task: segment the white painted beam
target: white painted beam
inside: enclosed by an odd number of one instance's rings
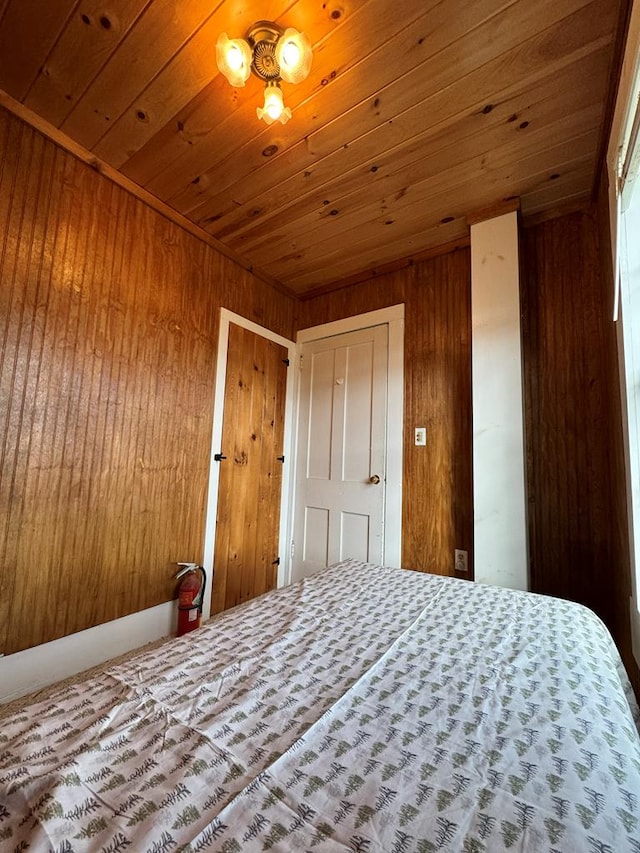
[[[474,565],[475,581],[524,590],[528,589],[528,554],[526,508],[524,422],[517,213],[516,211],[471,225],[472,311],[473,449],[474,505]]]

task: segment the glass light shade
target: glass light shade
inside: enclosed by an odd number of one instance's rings
[[[259,119],[263,119],[268,126],[277,120],[284,124],[292,117],[291,109],[284,106],[283,95],[281,89],[276,81],[271,81],[266,84],[265,89],[264,104],[263,108],[258,107],[256,111]]]
[[[229,39],[226,33],[221,33],[216,44],[216,56],[218,68],[225,76],[231,85],[238,87],[244,86],[251,72],[252,53],[249,44],[243,39]]]
[[[312,59],[312,52],[310,42],[304,33],[299,32],[293,28],[287,28],[279,39],[275,51],[277,60],[280,67],[280,76],[288,83],[299,83],[307,77],[310,71]]]

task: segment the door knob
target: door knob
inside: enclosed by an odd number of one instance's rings
[[[369,481],[370,484],[379,484],[380,482],[380,476],[376,474],[370,476]]]

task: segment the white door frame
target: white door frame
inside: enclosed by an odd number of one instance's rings
[[[206,512],[204,552],[203,564],[208,578],[203,604],[203,618],[208,618],[210,614],[219,484],[220,463],[214,460],[214,454],[220,452],[221,448],[228,350],[229,324],[232,323],[279,344],[287,349],[290,366],[287,372],[285,399],[284,444],[284,457],[278,551],[280,559],[277,575],[277,587],[284,585],[290,576],[290,551],[285,544],[290,540],[289,527],[288,497],[291,493],[292,445],[294,408],[297,392],[297,372],[294,368],[297,344],[225,308],[221,308],[220,316],[218,350],[217,354],[210,470]]]
[[[387,475],[384,518],[384,563],[388,566],[400,568],[401,564],[403,446],[404,355],[404,303],[301,330],[296,335],[297,345],[385,323],[388,327],[388,364],[386,430],[386,471]],[[292,500],[289,506],[290,528],[292,532],[295,509],[295,496],[292,491]],[[298,411],[300,383],[296,381],[296,412]],[[290,577],[291,564],[289,552],[287,556],[288,581]],[[291,479],[292,487],[295,482],[295,475]],[[298,418],[296,413],[296,436]]]

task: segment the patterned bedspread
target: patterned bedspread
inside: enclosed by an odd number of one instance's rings
[[[102,675],[66,688],[0,723],[0,850],[71,851],[296,851],[386,853],[445,851],[557,851],[561,853],[639,853],[640,742],[637,731],[637,709],[615,648],[603,624],[587,609],[560,600],[419,573],[375,567],[350,561],[228,612],[191,634],[104,670]]]

